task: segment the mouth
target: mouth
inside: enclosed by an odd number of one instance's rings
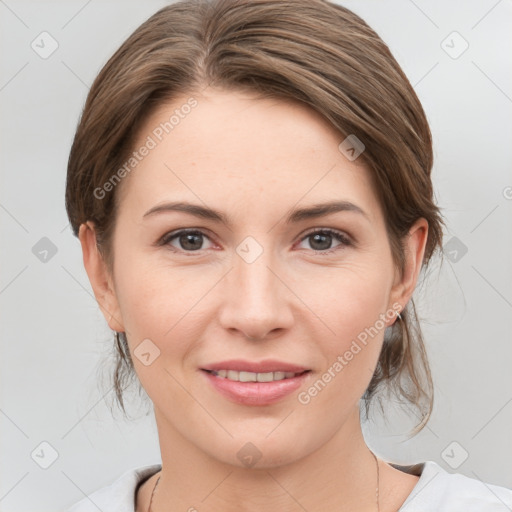
[[[202,370],[216,377],[236,382],[275,382],[294,378],[311,371],[309,370],[305,370],[301,372],[287,372],[283,371],[267,372],[258,372],[240,371],[223,369],[219,370],[208,370],[204,369]]]
[[[295,391],[304,384],[312,370],[304,367],[282,362],[269,360],[258,363],[240,360],[217,363],[200,369],[213,389],[223,397],[236,404],[256,406],[269,405],[280,401]]]

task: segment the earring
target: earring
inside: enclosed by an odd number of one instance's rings
[[[400,320],[402,320],[402,315],[401,317],[400,312],[397,312],[397,318]]]

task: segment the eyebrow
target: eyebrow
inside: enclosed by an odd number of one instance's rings
[[[339,212],[353,212],[362,215],[366,220],[370,221],[368,214],[361,208],[355,204],[348,201],[334,201],[326,203],[317,204],[307,207],[294,210],[286,217],[286,224],[302,222],[301,221],[318,218]],[[148,210],[142,217],[145,218],[160,213],[177,211],[187,213],[205,219],[222,223],[228,226],[231,224],[230,219],[223,213],[215,209],[195,204],[184,202],[171,202],[158,205]]]

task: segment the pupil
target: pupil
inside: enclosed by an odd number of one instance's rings
[[[312,247],[315,248],[315,244],[320,241],[320,246],[323,239],[324,245],[324,247],[316,247],[316,249],[321,250],[328,250],[330,247],[330,241],[331,235],[327,234],[320,234],[316,233],[318,234],[313,235],[313,241]],[[327,244],[325,244],[325,241],[327,241]]]
[[[201,235],[197,234],[185,234],[180,237],[180,244],[181,242],[183,248],[186,249],[195,250],[200,249],[201,245],[201,241],[200,239]],[[199,243],[195,245],[193,244],[194,238],[196,242],[199,241]]]

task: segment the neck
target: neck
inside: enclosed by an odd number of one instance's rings
[[[162,469],[157,491],[154,495],[151,508],[153,512],[169,511],[169,503],[173,510],[204,510],[210,512],[252,512],[275,509],[284,512],[294,512],[301,508],[309,511],[326,510],[372,512],[377,510],[376,501],[377,471],[375,459],[365,442],[362,434],[359,417],[359,409],[354,409],[353,413],[334,436],[302,458],[284,465],[268,460],[263,467],[240,467],[224,463],[200,450],[172,428],[159,413],[155,411],[162,455]]]

